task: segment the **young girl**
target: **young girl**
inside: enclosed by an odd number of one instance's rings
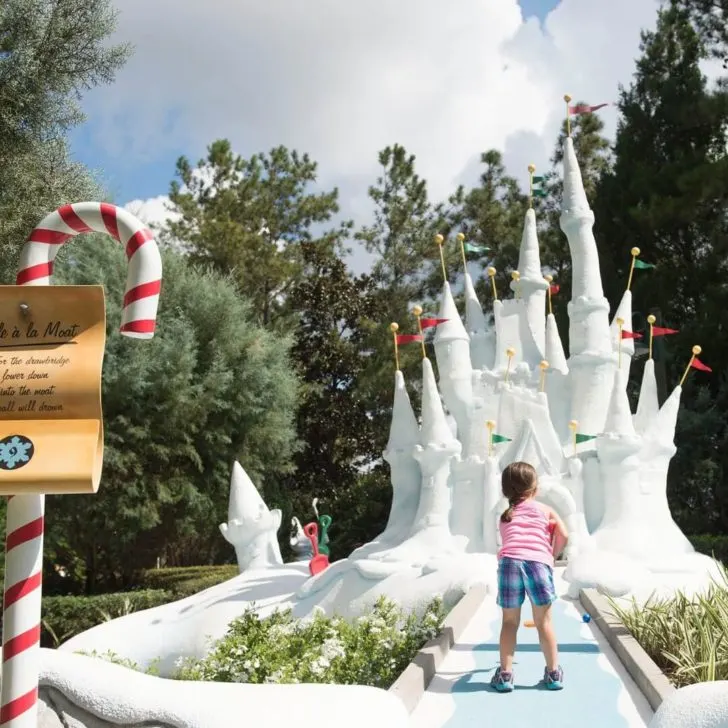
[[[538,489],[537,472],[526,462],[514,462],[506,467],[502,474],[502,491],[509,503],[508,509],[502,514],[499,525],[502,545],[498,555],[498,590],[497,603],[503,610],[503,619],[500,637],[500,665],[490,683],[500,693],[514,690],[513,661],[522,605],[527,594],[530,600],[541,646],[546,662],[543,683],[548,690],[560,690],[563,686],[563,671],[559,664],[557,643],[551,619],[551,605],[556,598],[553,576],[554,556],[560,553],[569,537],[563,522],[553,510],[534,500]]]

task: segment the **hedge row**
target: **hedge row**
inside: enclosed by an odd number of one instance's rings
[[[728,535],[700,535],[688,537],[693,546],[698,552],[712,556],[728,566]]]

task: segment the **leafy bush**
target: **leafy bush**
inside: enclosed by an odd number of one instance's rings
[[[132,592],[84,596],[54,596],[42,598],[42,630],[41,641],[43,646],[54,647],[76,635],[101,623],[134,612],[164,604],[176,598],[170,592],[161,590],[146,590]]]
[[[141,572],[137,581],[140,588],[167,591],[174,595],[175,600],[186,597],[235,577],[240,573],[236,564],[221,565],[151,569]]]
[[[699,552],[714,557],[723,563],[728,565],[728,535],[712,535],[707,534],[703,535],[697,535],[688,537],[694,548]]]
[[[184,680],[261,683],[325,683],[366,685],[387,688],[395,681],[423,645],[439,633],[445,614],[441,600],[435,600],[420,614],[405,615],[397,605],[381,597],[369,615],[360,617],[352,623],[338,617],[326,617],[321,610],[306,620],[295,620],[289,611],[275,612],[261,620],[251,608],[232,623],[226,636],[215,644],[210,653],[201,660],[189,659],[182,661],[175,677]]]
[[[624,608],[610,600],[615,614],[658,666],[677,687],[695,683],[728,679],[728,570],[723,566],[721,583],[715,583],[704,593],[689,598],[681,592],[671,599],[652,599],[641,608],[634,600],[629,608]]]

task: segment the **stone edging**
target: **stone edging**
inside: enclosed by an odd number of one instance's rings
[[[445,618],[441,631],[437,637],[426,643],[388,691],[398,695],[410,714],[419,702],[442,662],[482,604],[488,594],[485,585],[477,585],[470,588]]]
[[[603,634],[614,651],[646,698],[653,710],[656,711],[660,704],[676,690],[663,673],[613,612],[607,599],[595,589],[580,590],[579,599],[583,607]]]

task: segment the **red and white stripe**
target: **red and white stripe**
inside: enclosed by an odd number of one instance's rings
[[[8,500],[3,625],[2,681],[0,688],[0,727],[5,728],[37,728],[37,710],[39,667],[45,495],[13,495]],[[20,267],[16,281],[18,285],[50,285],[55,257],[61,245],[80,233],[96,232],[109,234],[125,246],[128,263],[128,273],[120,333],[131,337],[149,339],[154,333],[162,273],[161,258],[152,234],[137,218],[127,211],[107,203],[85,202],[62,207],[44,218],[31,235],[21,252]]]
[[[128,261],[128,274],[120,332],[131,337],[147,339],[153,336],[161,283],[162,269],[161,258],[151,231],[130,212],[108,203],[85,202],[64,206],[45,217],[31,234],[21,253],[20,266],[16,281],[18,285],[50,285],[54,260],[61,245],[80,233],[96,232],[109,234],[124,246]]]

